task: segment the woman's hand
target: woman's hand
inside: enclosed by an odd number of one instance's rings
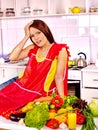
[[[24,27],[25,35],[26,36],[29,38],[30,37],[30,33],[29,26],[34,22],[32,21],[30,22]]]
[[[45,97],[41,97],[34,100],[33,102],[45,102],[43,101],[47,102],[50,102],[52,98],[51,96],[47,96]]]

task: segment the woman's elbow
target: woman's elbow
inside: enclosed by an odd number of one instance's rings
[[[9,60],[12,61],[17,61],[17,57],[15,57],[10,54],[9,56]]]

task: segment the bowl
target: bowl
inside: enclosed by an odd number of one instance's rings
[[[41,9],[34,9],[33,12],[34,15],[41,15],[43,12],[43,10]]]
[[[0,12],[0,17],[4,16],[3,15],[3,12]]]

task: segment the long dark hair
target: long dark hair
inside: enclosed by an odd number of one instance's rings
[[[33,27],[39,30],[44,33],[44,34],[48,40],[51,44],[55,42],[54,38],[51,32],[51,31],[48,26],[44,21],[40,20],[33,20],[32,24],[28,27],[30,28]],[[31,36],[30,38],[33,43],[34,43],[32,40]]]

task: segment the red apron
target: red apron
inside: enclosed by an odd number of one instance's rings
[[[45,96],[47,95],[47,92],[45,92],[44,87],[44,83],[49,71],[51,67],[52,62],[56,57],[59,53],[60,50],[64,47],[65,47],[68,53],[68,57],[69,56],[68,47],[67,48],[66,44],[58,44],[54,43],[51,47],[49,51],[45,60],[41,61],[42,62],[37,62],[36,57],[36,55],[38,48],[36,45],[33,50],[32,48],[28,53],[29,59],[28,63],[26,67],[23,75],[22,78],[18,79],[14,82],[5,87],[4,89],[0,90],[0,114],[2,114],[2,112],[7,111],[14,110],[21,107],[27,103],[35,99],[40,97]],[[55,81],[53,80],[50,86],[49,90],[48,95],[56,90],[56,88]],[[67,76],[68,71],[67,70],[69,69],[66,69],[64,81],[65,83],[64,90],[65,88],[65,95],[67,95],[67,80],[68,74]],[[67,64],[66,67],[68,67]]]

